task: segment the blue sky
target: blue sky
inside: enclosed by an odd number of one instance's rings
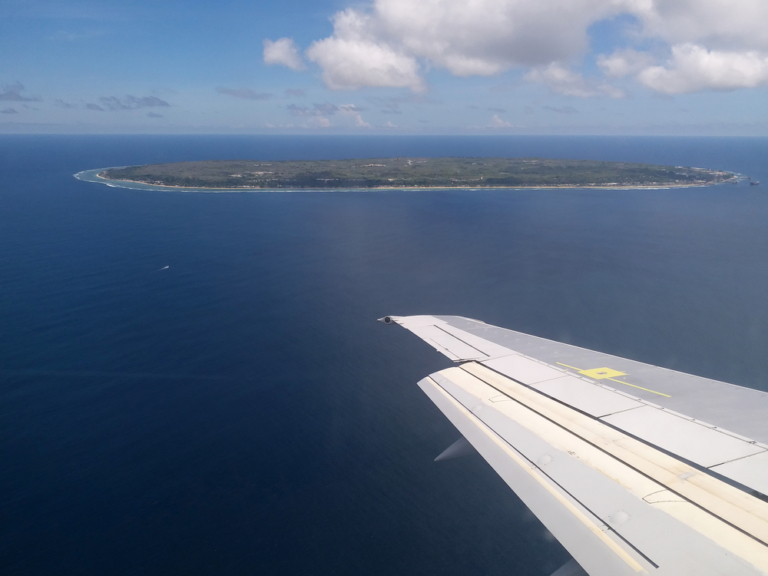
[[[376,0],[372,2],[306,0],[205,2],[0,0],[0,132],[134,133],[647,134],[728,135],[768,135],[768,2],[761,0]]]

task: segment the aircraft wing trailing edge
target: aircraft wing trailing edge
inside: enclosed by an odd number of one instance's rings
[[[454,457],[476,449],[574,558],[554,575],[622,576],[640,574],[681,575],[768,575],[768,393],[678,372],[489,325],[479,321],[455,316],[382,317],[383,323],[402,325],[459,365],[424,377],[418,384],[465,438],[447,449],[438,459]]]

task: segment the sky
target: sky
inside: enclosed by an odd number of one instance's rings
[[[768,136],[768,2],[764,0],[223,0],[123,0],[0,0],[0,133],[471,134],[568,134]]]

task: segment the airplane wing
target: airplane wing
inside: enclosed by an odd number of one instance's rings
[[[640,574],[677,575],[768,575],[768,393],[690,375],[485,324],[480,321],[454,316],[391,316],[380,320],[404,327],[458,364],[420,380],[419,385],[464,437],[437,458],[442,459],[465,453],[471,443],[574,558],[553,575],[619,576]]]

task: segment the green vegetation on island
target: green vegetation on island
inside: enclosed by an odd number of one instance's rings
[[[190,188],[246,189],[318,189],[448,187],[453,188],[524,187],[630,187],[706,185],[725,181],[734,178],[733,173],[698,168],[584,160],[561,160],[534,158],[378,158],[372,159],[305,161],[258,161],[252,160],[180,162],[109,169],[99,174],[101,178],[171,187]]]

